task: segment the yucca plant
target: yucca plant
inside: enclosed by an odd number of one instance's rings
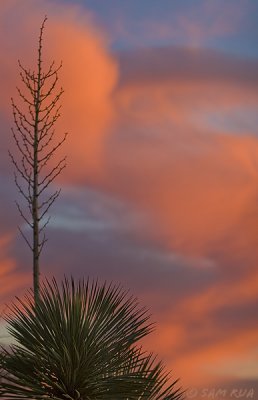
[[[169,399],[179,399],[182,395],[181,389],[176,388],[177,381],[170,382],[170,377],[164,370],[162,363],[156,361],[152,354],[145,354],[137,342],[151,332],[154,326],[149,323],[149,316],[145,309],[140,308],[136,299],[131,297],[118,286],[101,284],[95,281],[80,281],[76,283],[73,279],[65,279],[60,287],[54,279],[50,282],[46,281],[41,284],[41,299],[35,308],[33,292],[29,291],[24,300],[19,300],[11,306],[9,314],[6,318],[9,331],[16,343],[8,350],[2,348],[1,361],[1,382],[0,396],[5,399],[64,399],[68,400]]]

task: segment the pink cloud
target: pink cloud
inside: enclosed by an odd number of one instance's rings
[[[16,100],[15,85],[21,86],[17,61],[19,58],[25,67],[35,68],[37,43],[39,28],[46,13],[50,16],[44,33],[43,56],[44,66],[55,60],[57,64],[62,60],[64,66],[60,72],[60,84],[64,87],[65,93],[62,100],[62,117],[57,126],[58,135],[65,131],[70,132],[70,137],[63,149],[63,153],[69,153],[69,163],[70,167],[66,172],[74,180],[78,174],[78,165],[83,176],[88,176],[91,169],[97,170],[102,158],[101,153],[107,130],[113,120],[113,107],[110,98],[117,80],[117,66],[115,60],[107,51],[108,43],[104,34],[93,26],[91,15],[80,7],[74,5],[63,7],[44,1],[34,1],[28,0],[22,3],[14,0],[1,2],[1,14],[0,43],[4,50],[1,54],[1,85],[4,95],[0,101],[1,109],[9,119],[11,125],[11,116],[10,97],[14,96]],[[10,135],[7,130],[4,134],[4,142],[10,141]]]

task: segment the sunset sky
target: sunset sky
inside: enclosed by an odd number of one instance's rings
[[[17,98],[15,86],[20,85],[18,59],[26,66],[34,68],[39,28],[45,15],[48,19],[44,36],[43,58],[45,67],[52,60],[63,61],[60,80],[64,90],[62,116],[56,128],[57,137],[68,130],[69,136],[59,155],[67,154],[68,166],[55,183],[63,192],[49,213],[52,217],[47,232],[48,240],[41,262],[41,276],[62,278],[64,274],[79,277],[95,277],[121,284],[139,298],[140,302],[148,307],[157,325],[156,332],[145,342],[145,347],[157,353],[176,377],[180,377],[182,386],[196,388],[195,398],[199,399],[203,388],[223,388],[229,391],[235,388],[253,389],[258,397],[258,89],[258,1],[251,0],[0,0],[0,117],[1,135],[0,158],[0,276],[1,280],[0,301],[1,308],[32,285],[31,255],[16,226],[23,226],[14,202],[19,197],[13,181],[13,169],[8,156],[8,149],[15,151],[12,135],[11,95]],[[2,321],[0,335],[5,333]]]

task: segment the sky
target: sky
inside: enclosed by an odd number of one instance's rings
[[[98,0],[78,1],[0,0],[0,83],[1,87],[0,106],[1,143],[0,150],[0,271],[1,281],[0,302],[2,310],[17,295],[21,296],[32,285],[31,254],[18,232],[17,224],[29,235],[15,207],[15,200],[20,199],[13,181],[13,169],[8,156],[8,149],[16,152],[11,133],[13,124],[10,97],[17,99],[16,85],[20,86],[18,60],[31,69],[35,66],[38,32],[44,16],[48,16],[43,45],[44,66],[53,60],[64,62],[59,79],[65,91],[62,102],[62,115],[56,127],[57,138],[66,131],[70,134],[60,153],[67,155],[69,165],[51,188],[62,187],[61,195],[49,213],[53,217],[47,229],[48,241],[41,258],[41,277],[73,275],[77,278],[91,276],[121,284],[139,298],[140,303],[148,307],[156,324],[156,330],[145,342],[146,348],[157,353],[184,388],[192,388],[187,398],[248,398],[257,398],[258,354],[258,298],[258,112],[258,2],[254,0]],[[2,320],[0,334],[5,336],[5,326]]]

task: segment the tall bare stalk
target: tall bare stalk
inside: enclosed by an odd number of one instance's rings
[[[17,89],[22,106],[17,106],[12,97],[12,106],[15,129],[12,129],[13,137],[19,153],[19,159],[9,152],[14,167],[14,178],[16,186],[27,204],[29,210],[25,211],[17,201],[16,203],[20,215],[33,232],[32,239],[28,239],[23,230],[19,228],[22,236],[33,253],[33,283],[35,304],[40,300],[40,272],[39,261],[42,250],[47,240],[45,233],[45,229],[50,219],[47,215],[49,209],[60,194],[60,189],[49,194],[48,187],[66,166],[66,156],[49,168],[49,162],[66,139],[67,132],[59,141],[55,141],[55,131],[54,126],[60,115],[60,99],[63,93],[63,88],[58,89],[58,73],[63,63],[56,67],[54,61],[45,72],[42,67],[42,49],[43,35],[47,18],[45,17],[41,26],[38,44],[37,68],[35,72],[24,67],[19,60],[20,76],[25,92],[18,88]]]

